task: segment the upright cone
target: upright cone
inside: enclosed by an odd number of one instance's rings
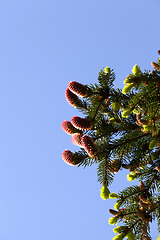
[[[91,129],[93,124],[92,123],[89,119],[85,118],[77,117],[79,116],[74,116],[73,118],[72,116],[71,122],[75,128],[82,130],[87,130]]]
[[[81,97],[86,97],[90,95],[91,91],[92,90],[90,90],[84,85],[78,82],[74,81],[70,81],[68,85],[68,86],[70,90],[71,91],[75,94]]]
[[[71,141],[73,144],[78,146],[82,148],[84,147],[82,143],[81,139],[83,135],[79,133],[76,133],[72,135]]]
[[[78,164],[84,160],[82,159],[75,154],[73,153],[69,150],[64,150],[66,151],[63,151],[62,155],[62,159],[65,160],[63,161],[70,165],[74,166]]]
[[[78,132],[78,130],[71,124],[72,123],[66,120],[64,120],[61,125],[62,130],[66,133],[70,135],[72,135]]]
[[[92,158],[96,156],[97,154],[97,148],[92,138],[86,135],[84,135],[81,139],[83,145],[85,150],[86,150],[87,154]]]

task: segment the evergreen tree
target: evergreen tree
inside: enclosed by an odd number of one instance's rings
[[[62,154],[63,159],[67,164],[86,167],[97,163],[97,170],[98,180],[102,186],[100,194],[101,198],[105,200],[109,198],[117,199],[114,209],[108,209],[112,216],[109,220],[109,224],[113,225],[120,222],[120,226],[116,226],[113,230],[117,235],[112,239],[119,240],[126,238],[130,240],[139,239],[149,240],[152,239],[150,235],[150,225],[153,220],[157,220],[158,231],[160,234],[160,135],[160,71],[160,58],[159,56],[157,63],[153,62],[151,63],[154,69],[153,71],[141,71],[139,66],[135,65],[132,70],[132,73],[128,75],[124,81],[125,85],[123,89],[115,89],[113,83],[115,79],[115,74],[111,68],[107,67],[99,71],[98,78],[98,84],[83,85],[74,81],[69,82],[66,92],[66,98],[69,103],[84,113],[85,117],[83,118],[76,116],[72,117],[71,122],[67,121],[62,121],[62,128],[66,133],[70,134],[72,143],[79,146],[80,150],[74,153],[66,149]],[[133,185],[119,191],[119,193],[110,193],[109,186],[114,181],[114,175],[121,169],[128,169],[127,181],[139,180],[139,185]],[[160,49],[157,53],[160,55]]]

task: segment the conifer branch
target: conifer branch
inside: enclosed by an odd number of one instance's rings
[[[117,148],[128,143],[138,140],[138,139],[146,136],[150,134],[151,133],[146,133],[144,134],[131,139],[129,139],[126,141],[119,144],[115,146],[110,147],[109,150],[112,150]]]
[[[105,171],[104,180],[104,185],[107,185],[107,159],[105,162],[105,166],[104,171]]]
[[[93,120],[95,120],[95,118],[101,105],[104,100],[104,98],[102,98],[96,110],[94,115]]]
[[[156,178],[157,175],[157,171],[156,171],[153,176],[146,190],[147,192],[151,186],[153,182]]]
[[[122,204],[125,200],[126,199],[138,193],[141,193],[141,190],[137,190],[139,191],[136,191],[126,196],[125,197],[121,196],[120,197],[122,201]]]
[[[98,84],[87,86],[74,81],[70,82],[65,93],[67,102],[88,116],[81,118],[77,116],[71,118],[71,122],[65,120],[62,125],[62,129],[68,134],[72,135],[72,143],[82,147],[80,151],[73,153],[69,150],[65,150],[62,154],[63,160],[70,165],[75,166],[88,166],[94,163],[98,165],[97,170],[98,180],[102,185],[100,196],[104,199],[111,198],[118,198],[114,208],[116,210],[109,210],[114,216],[110,221],[111,224],[115,224],[118,218],[126,225],[119,227],[120,235],[113,239],[121,239],[126,236],[129,239],[135,239],[140,240],[145,239],[149,239],[149,223],[156,217],[160,226],[160,199],[159,186],[160,178],[159,174],[160,170],[160,166],[159,162],[160,156],[160,97],[159,89],[160,85],[160,56],[158,62],[152,62],[152,66],[156,69],[151,73],[146,71],[142,72],[139,66],[135,65],[132,70],[132,73],[127,76],[123,90],[113,88],[113,83],[115,76],[113,70],[107,67],[100,71],[98,77]],[[140,181],[140,186],[133,185],[122,190],[119,194],[109,192],[108,186],[113,182],[114,176],[121,167],[129,169],[130,173],[127,178],[130,182],[136,179]],[[122,158],[129,159],[129,164],[123,164]],[[123,213],[123,208],[116,212],[122,204],[126,209]],[[141,119],[141,114],[145,115],[144,119]],[[151,163],[150,169],[146,164]],[[78,96],[87,100],[80,100]],[[160,55],[160,49],[157,53]],[[136,119],[134,113],[137,117],[137,122]],[[117,158],[113,159],[114,155]]]
[[[130,97],[125,95],[122,96],[121,94],[119,97],[121,99],[130,100]],[[108,96],[112,96],[111,97],[116,95],[112,94],[108,94]]]
[[[154,91],[156,89],[151,89],[151,90],[141,97],[140,96],[140,100],[136,103],[133,105],[131,109],[134,110],[134,108],[135,108],[137,104],[139,104],[142,100],[143,99],[150,93]]]

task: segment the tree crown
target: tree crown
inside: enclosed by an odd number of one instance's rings
[[[123,224],[114,228],[113,231],[118,234],[112,239],[119,240],[126,238],[130,240],[139,239],[151,239],[150,232],[150,224],[153,220],[157,220],[158,228],[158,232],[160,232],[160,159],[160,93],[159,89],[160,85],[160,56],[157,63],[153,62],[151,63],[154,69],[153,71],[145,71],[143,73],[138,65],[133,66],[132,73],[125,78],[124,83],[124,89],[115,89],[113,84],[115,79],[115,74],[112,68],[106,67],[101,70],[98,75],[98,84],[83,85],[75,81],[70,82],[66,91],[66,98],[69,104],[77,108],[86,116],[83,118],[76,116],[72,117],[71,122],[63,120],[62,129],[71,136],[72,143],[79,146],[80,150],[74,153],[69,150],[65,150],[62,154],[63,159],[67,164],[86,167],[97,163],[97,170],[98,180],[102,186],[100,193],[101,198],[105,200],[109,198],[117,199],[114,209],[108,209],[113,216],[109,219],[109,224],[113,225],[120,221]],[[114,179],[114,174],[123,169],[128,169],[127,181],[139,180],[139,185],[133,185],[125,188],[117,193],[110,193],[109,188]]]

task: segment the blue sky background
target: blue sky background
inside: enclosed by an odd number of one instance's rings
[[[123,88],[123,80],[131,71],[133,65],[137,64],[143,69],[152,69],[150,61],[156,61],[158,57],[157,51],[160,47],[159,15],[160,5],[160,0],[96,0],[66,0],[0,0],[0,113],[0,202],[0,240],[52,240],[111,239],[114,235],[112,226],[108,225],[109,214],[108,209],[114,206],[114,200],[103,201],[100,197],[99,192],[101,187],[97,181],[96,165],[85,169],[69,166],[64,163],[61,157],[62,152],[66,149],[74,151],[79,149],[70,142],[70,136],[61,131],[61,122],[79,114],[77,110],[69,105],[65,99],[65,91],[69,81],[75,80],[85,84],[96,83],[99,70],[104,67],[108,66],[114,69],[117,77],[115,87]],[[116,192],[127,184],[126,178],[127,170],[117,174],[115,183],[109,189]],[[157,234],[154,224],[152,237],[156,240]]]

